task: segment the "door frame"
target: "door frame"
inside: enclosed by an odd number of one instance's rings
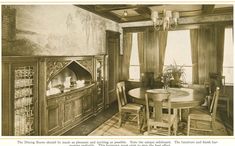
[[[115,86],[113,90],[110,92],[115,92],[114,96],[115,95],[116,97],[116,91],[115,93],[116,89],[116,84],[119,80],[119,77],[120,71],[118,71],[120,57],[119,53],[120,55],[120,32],[116,31],[106,30],[106,55],[107,53],[106,58],[106,62],[105,62],[107,67],[106,72],[107,77],[106,88],[106,93],[104,94],[106,94],[105,98],[106,96],[105,104],[105,108],[108,108],[110,104],[110,100],[109,93],[110,93],[109,88],[109,58],[110,60],[109,55],[109,46],[108,42],[109,44],[108,38],[113,37],[114,39],[118,39],[117,45],[117,49],[115,50],[114,51],[114,56],[115,54],[114,60],[115,64],[114,79]]]

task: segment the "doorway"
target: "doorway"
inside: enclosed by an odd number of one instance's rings
[[[118,68],[119,64],[119,60],[120,42],[120,33],[118,32],[110,31],[106,31],[106,51],[108,55],[107,68],[108,73],[107,74],[108,81],[107,85],[108,89],[107,92],[108,92],[106,97],[106,107],[107,107],[117,99],[116,96],[116,84],[119,80],[119,72],[120,72]]]

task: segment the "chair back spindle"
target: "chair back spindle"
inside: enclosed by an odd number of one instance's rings
[[[152,100],[154,104],[155,114],[155,121],[160,122],[162,122],[162,117],[163,111],[162,113],[163,104],[165,104],[168,110],[169,118],[171,113],[170,93],[166,91],[163,89],[157,89],[159,90],[155,92],[154,90],[147,90],[146,97],[145,95],[147,110],[147,117],[149,117],[149,108],[148,110],[149,104],[149,100]]]
[[[218,103],[219,94],[220,90],[219,92],[220,88],[218,87],[217,86],[215,93],[214,91],[212,102],[210,108],[210,113],[211,113],[213,118],[216,118],[217,107]]]
[[[146,117],[147,123],[149,121],[150,117],[149,103],[149,99],[148,98],[147,93],[145,93],[145,97],[146,107]]]
[[[116,93],[117,91],[117,95],[118,101],[119,109],[120,111],[121,107],[125,106],[127,104],[127,100],[125,90],[125,83],[123,82],[119,82],[118,84],[117,82]]]
[[[154,89],[150,90],[147,90],[145,95],[146,105],[147,115],[146,113],[147,119],[147,133],[150,134],[167,135],[170,136],[173,129],[176,136],[177,126],[177,118],[175,113],[173,111],[173,115],[171,112],[171,98],[170,94],[167,90],[163,89]],[[152,106],[152,105],[149,104],[149,100],[151,100],[153,104],[153,112],[154,110],[153,114],[150,114],[149,106]],[[168,113],[164,113],[163,109],[167,109],[168,111]]]
[[[188,123],[187,136],[188,134],[189,136],[191,128],[192,130],[207,131],[211,131],[213,132],[215,128],[215,124],[217,108],[218,103],[219,93],[220,88],[217,86],[215,90],[213,95],[211,105],[210,103],[209,111],[204,112],[206,111],[199,109],[197,109],[191,110],[188,117]],[[197,124],[193,125],[195,126],[191,126],[191,121],[193,120],[196,124],[198,121],[203,122],[201,121],[208,122],[210,125],[206,127],[208,128],[203,128]]]

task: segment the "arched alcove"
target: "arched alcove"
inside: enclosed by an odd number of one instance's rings
[[[47,95],[51,95],[61,93],[79,88],[83,87],[91,83],[92,81],[92,76],[90,72],[84,67],[77,62],[75,61],[73,61],[67,65],[59,70],[57,74],[53,75],[53,77],[48,81],[47,88]]]

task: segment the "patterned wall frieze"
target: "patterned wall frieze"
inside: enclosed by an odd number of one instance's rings
[[[90,71],[91,76],[93,72],[93,61],[91,60],[77,60],[78,64],[79,62],[84,68],[85,66],[85,68],[89,73]]]
[[[67,66],[69,62],[72,62],[70,61],[60,61],[55,60],[51,61],[47,61],[46,64],[47,71],[46,72],[46,78],[48,82],[49,80],[49,79],[57,73],[66,66]]]

